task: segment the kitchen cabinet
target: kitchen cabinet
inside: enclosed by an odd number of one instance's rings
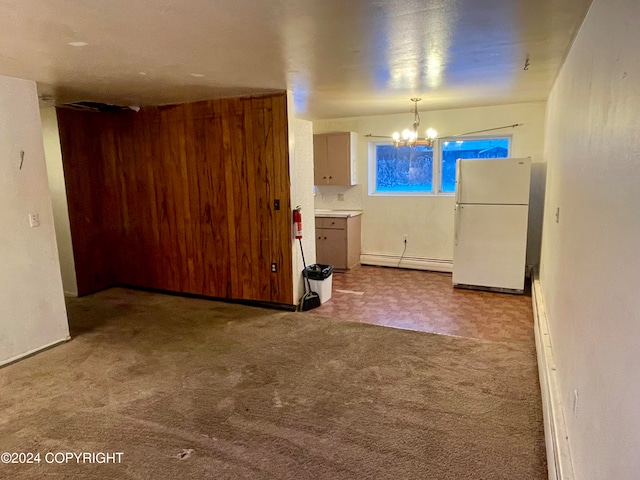
[[[357,137],[356,132],[336,132],[332,133],[315,134],[313,139],[314,147],[314,185],[356,185],[356,177]]]
[[[316,224],[316,261],[320,264],[328,264],[333,265],[335,270],[347,270],[352,268],[360,263],[361,223],[361,219],[360,215],[344,217],[328,217],[316,216],[315,220]]]

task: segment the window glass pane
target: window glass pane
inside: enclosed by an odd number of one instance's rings
[[[399,193],[432,192],[433,162],[433,150],[423,145],[412,147],[396,147],[392,145],[376,145],[376,192],[385,193]]]
[[[486,158],[507,158],[509,151],[509,138],[493,138],[489,139],[459,140],[442,141],[441,192],[454,192],[456,179],[456,160],[460,158],[463,159]]]

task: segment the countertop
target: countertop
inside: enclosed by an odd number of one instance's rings
[[[363,214],[361,210],[339,210],[319,209],[314,210],[316,218],[317,217],[345,218],[358,216]]]

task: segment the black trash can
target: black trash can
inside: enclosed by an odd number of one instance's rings
[[[303,271],[304,277],[309,279],[309,282],[311,286],[311,290],[319,294],[321,304],[327,301],[331,298],[332,288],[332,274],[334,269],[332,265],[314,264],[306,267]]]

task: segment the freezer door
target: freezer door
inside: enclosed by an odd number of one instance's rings
[[[515,290],[523,291],[524,285],[528,216],[528,206],[512,205],[456,205],[456,215],[453,266],[453,285],[475,286],[489,288]]]
[[[531,162],[530,158],[521,158],[519,159],[482,159],[458,160],[457,167],[456,202],[463,204],[508,204],[527,205],[529,201]]]

